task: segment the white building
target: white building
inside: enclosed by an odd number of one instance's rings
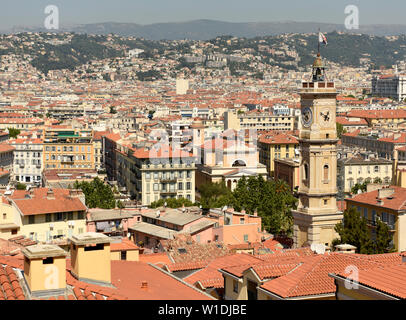
[[[43,143],[41,139],[15,139],[9,143],[15,148],[14,153],[14,158],[13,173],[12,180],[15,181],[31,185],[41,183],[41,176],[43,168]]]

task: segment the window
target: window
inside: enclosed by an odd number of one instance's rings
[[[3,219],[7,219],[7,213],[3,213]]]
[[[62,221],[63,219],[63,214],[60,212],[58,212],[55,216],[55,220],[58,221]]]
[[[46,214],[45,217],[45,221],[47,222],[51,222],[51,214]]]
[[[68,212],[67,217],[68,220],[73,220],[73,212]]]
[[[328,204],[328,200],[326,199],[324,199],[324,205],[327,205]]]
[[[184,183],[180,182],[178,184],[178,190],[183,190],[183,184]]]
[[[30,215],[29,218],[29,224],[34,224],[35,222],[35,216],[34,215]]]
[[[192,183],[188,182],[186,184],[186,190],[191,190],[191,184]]]
[[[146,179],[150,179],[151,175],[150,172],[146,172],[145,177]]]
[[[93,246],[88,246],[84,247],[84,251],[90,251],[103,250],[104,248],[104,244],[102,243],[98,243],[100,244],[97,244]]]
[[[248,234],[245,234],[244,237],[244,242],[248,242]]]
[[[54,260],[53,257],[49,257],[42,260],[43,265],[44,264],[53,264]]]
[[[186,170],[187,176],[187,178],[191,178],[191,172],[189,169],[187,172]]]
[[[305,180],[308,180],[309,173],[308,170],[308,164],[304,164],[304,174]]]
[[[127,260],[127,251],[121,251],[121,260]]]
[[[78,212],[78,219],[84,219],[84,213],[82,212]]]
[[[237,280],[233,280],[233,292],[238,293],[238,281]]]
[[[245,220],[244,218],[240,218],[240,224],[244,224]]]
[[[363,208],[364,215],[365,219],[368,219],[368,209],[367,208]]]
[[[323,170],[323,172],[324,180],[328,180],[329,178],[329,167],[328,165],[324,165]]]
[[[375,166],[374,169],[375,174],[376,173],[379,172],[379,166]]]

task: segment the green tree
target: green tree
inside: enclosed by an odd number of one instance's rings
[[[13,128],[8,128],[10,138],[17,138],[17,137],[20,133],[21,131],[19,129]]]
[[[283,180],[269,180],[265,181],[261,175],[257,177],[241,178],[232,194],[230,204],[235,210],[240,211],[244,208],[248,214],[252,214],[256,211],[262,219],[263,228],[268,231],[275,234],[283,234],[292,235],[293,220],[291,210],[296,208],[297,199],[293,195],[288,185]]]
[[[391,243],[393,239],[393,237],[390,231],[388,226],[383,222],[378,219],[377,221],[376,228],[376,239],[374,243],[374,250],[376,254],[391,252],[393,251],[391,247]]]
[[[337,122],[336,125],[337,130],[337,134],[338,138],[340,138],[341,140],[342,134],[347,132],[343,125]]]
[[[344,217],[343,222],[338,223],[335,227],[335,231],[340,235],[340,239],[336,239],[333,241],[333,245],[340,244],[350,244],[356,247],[356,252],[363,254],[372,254],[374,251],[374,245],[372,241],[365,217],[361,217],[360,213],[353,207],[344,211]]]
[[[18,184],[17,182],[16,189],[19,190],[26,190],[27,186],[24,184],[19,182]]]
[[[231,191],[225,185],[224,181],[216,183],[209,183],[202,185],[199,189],[200,194],[201,198],[201,203],[202,207],[206,209],[222,207],[229,204],[231,195]]]
[[[152,208],[156,208],[164,206],[166,202],[167,207],[172,208],[179,208],[183,206],[188,207],[192,206],[193,204],[190,200],[183,198],[177,198],[179,199],[173,198],[170,198],[166,199],[160,199],[157,201],[151,203],[150,207]]]
[[[377,177],[372,181],[377,184],[381,184],[382,182],[381,178]]]
[[[359,189],[360,190],[362,190],[360,191],[365,192],[367,191],[367,185],[369,184],[370,180],[366,180],[363,184],[358,184],[360,183],[355,184],[351,189],[351,193],[353,194],[357,194]]]
[[[118,112],[116,111],[114,106],[110,106],[110,114],[115,114]]]
[[[111,187],[103,183],[103,181],[98,178],[94,178],[93,181],[89,182],[85,181],[81,182],[75,181],[74,186],[75,189],[81,189],[85,196],[86,205],[90,208],[96,208],[111,209],[116,207],[116,201]]]

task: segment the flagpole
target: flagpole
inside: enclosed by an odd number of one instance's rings
[[[320,54],[320,29],[319,27],[319,32],[317,37],[318,45],[318,54]]]

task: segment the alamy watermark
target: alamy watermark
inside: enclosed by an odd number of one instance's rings
[[[44,13],[49,15],[45,18],[44,25],[44,27],[48,30],[58,30],[59,28],[59,10],[57,6],[55,5],[49,5],[45,7]]]

